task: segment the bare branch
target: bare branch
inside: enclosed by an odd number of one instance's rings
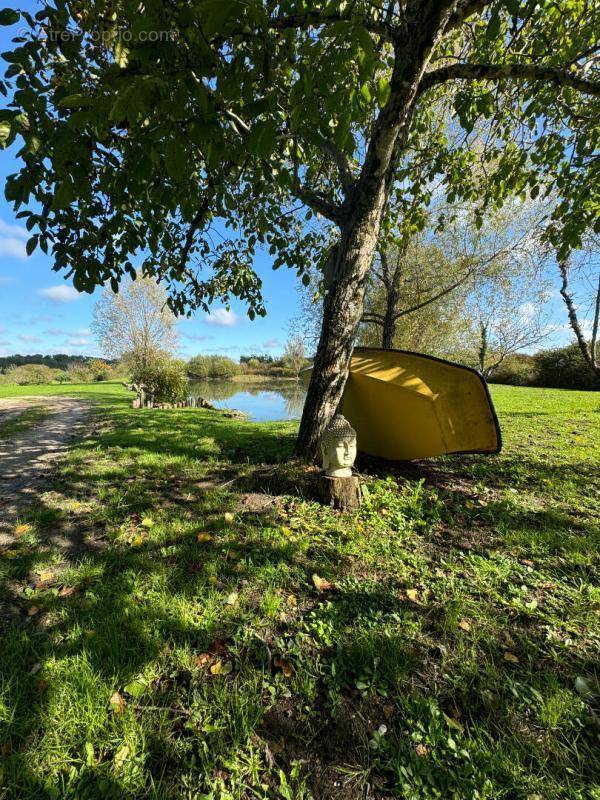
[[[594,330],[592,339],[593,347],[591,349],[582,331],[573,300],[568,288],[568,269],[566,261],[559,259],[558,266],[562,280],[560,291],[566,306],[570,325],[576,337],[578,345],[582,355],[589,367],[596,375],[600,377],[600,366],[596,363],[595,352],[595,343],[597,335],[598,325],[598,318],[600,315],[600,277],[596,303],[594,322]]]

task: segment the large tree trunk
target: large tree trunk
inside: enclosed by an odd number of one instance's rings
[[[372,208],[360,218],[351,220],[342,231],[340,241],[330,255],[329,277],[329,287],[324,299],[321,333],[301,421],[296,447],[297,453],[311,459],[316,456],[321,437],[328,423],[340,404],[347,377],[356,334],[362,315],[366,278],[372,262],[380,226],[385,198],[385,188],[382,182],[378,196]]]

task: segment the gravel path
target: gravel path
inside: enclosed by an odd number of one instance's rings
[[[0,546],[8,544],[13,540],[15,523],[23,509],[45,490],[48,477],[56,462],[74,441],[85,432],[85,421],[90,405],[85,401],[62,397],[36,397],[0,399],[0,425],[32,406],[44,406],[50,414],[34,426],[0,441]]]

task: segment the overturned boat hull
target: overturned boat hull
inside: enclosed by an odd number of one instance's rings
[[[480,373],[473,369],[438,358],[408,351],[356,348],[352,357],[350,371],[343,398],[342,411],[357,432],[358,449],[370,455],[393,460],[414,460],[447,454],[468,453],[498,453],[501,447],[500,428],[486,382]]]

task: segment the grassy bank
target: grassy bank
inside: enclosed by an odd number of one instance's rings
[[[196,409],[134,411],[122,386],[85,385],[98,398],[92,436],[74,447],[51,488],[22,521],[15,544],[2,553],[0,582],[5,620],[0,648],[0,797],[37,798],[364,798],[525,800],[529,798],[595,800],[600,796],[597,672],[600,637],[599,535],[600,397],[590,393],[498,387],[492,388],[506,443],[500,456],[450,458],[389,473],[369,461],[359,466],[367,477],[365,502],[358,513],[337,515],[311,500],[314,472],[290,460],[296,426],[292,423],[251,424]],[[67,535],[74,545],[66,555],[56,544]]]
[[[111,398],[127,397],[131,398],[135,396],[127,391],[120,381],[104,381],[106,382],[83,383],[59,383],[32,385],[0,384],[0,398],[39,396],[55,396],[60,395],[78,397],[83,396],[87,397],[98,398],[104,401]]]

